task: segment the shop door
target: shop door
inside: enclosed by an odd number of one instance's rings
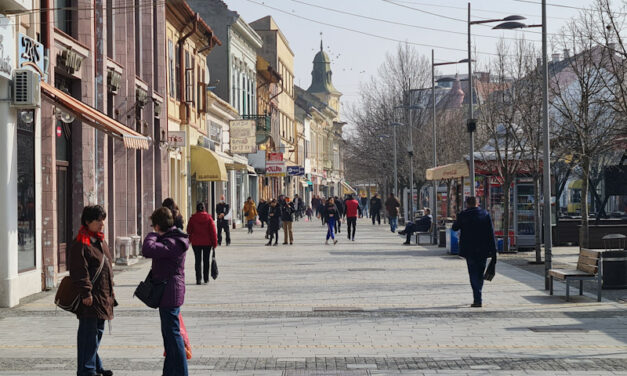
[[[67,270],[68,265],[67,260],[67,246],[71,236],[69,230],[71,225],[70,216],[70,210],[68,196],[68,190],[70,186],[68,179],[69,179],[68,163],[57,162],[56,174],[57,178],[57,215],[58,267],[59,272],[63,272]]]

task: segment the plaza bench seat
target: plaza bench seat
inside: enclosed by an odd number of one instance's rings
[[[432,223],[429,230],[427,231],[416,232],[414,233],[415,237],[415,241],[417,245],[424,244],[431,244],[432,239],[431,239],[433,232],[435,224]],[[425,242],[424,240],[426,237],[427,241]]]
[[[566,301],[569,301],[569,280],[579,280],[579,295],[583,295],[583,280],[595,280],[597,283],[597,300],[601,302],[602,282],[602,252],[586,249],[580,249],[579,256],[576,269],[549,269],[550,286],[550,295],[553,295],[553,283],[554,279],[563,280],[566,284]]]

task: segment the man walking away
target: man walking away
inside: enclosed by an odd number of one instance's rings
[[[209,266],[211,249],[217,247],[217,242],[216,227],[212,216],[205,211],[205,207],[203,203],[197,203],[197,212],[189,219],[187,227],[187,231],[195,256],[195,262],[196,284],[201,285],[201,276],[205,284],[209,282]]]
[[[388,215],[391,232],[394,233],[398,225],[398,219],[400,204],[399,200],[395,197],[393,193],[391,193],[385,203],[386,210]]]
[[[343,201],[336,196],[334,198],[334,202],[338,210],[338,217],[336,218],[335,227],[335,233],[341,233],[341,224],[342,218],[344,215],[344,208]]]
[[[264,223],[267,223],[268,219],[268,210],[269,206],[267,202],[263,199],[260,199],[258,206],[257,205],[258,216],[261,223],[261,228],[264,228]]]
[[[406,242],[402,245],[411,245],[410,239],[414,232],[428,232],[431,228],[432,218],[430,214],[430,209],[426,208],[425,211],[425,215],[417,221],[412,223],[413,222],[408,222],[404,230],[397,232],[402,235],[406,235]]]
[[[370,203],[370,213],[372,220],[372,224],[375,225],[375,220],[377,221],[379,226],[381,224],[380,211],[382,207],[382,203],[380,197],[379,199],[378,194],[375,193],[373,197],[371,198]]]
[[[368,217],[368,200],[366,196],[365,195],[361,197],[361,206],[362,214],[359,216],[361,217],[365,216]]]
[[[357,217],[362,212],[358,201],[354,199],[352,195],[349,195],[347,199],[344,203],[346,215],[348,234],[348,239],[355,241],[355,236]]]
[[[222,245],[222,232],[224,229],[226,240],[226,246],[230,245],[231,240],[230,235],[229,223],[225,216],[227,216],[230,210],[230,205],[225,202],[225,196],[221,195],[219,203],[216,205],[217,227],[218,232],[217,237],[218,245]]]
[[[285,198],[285,201],[281,211],[281,217],[284,233],[284,240],[283,244],[288,244],[288,237],[289,239],[289,245],[293,244],[293,230],[292,232],[294,217],[295,210],[293,202],[290,202],[289,198]]]
[[[470,281],[473,292],[473,302],[471,307],[482,307],[482,297],[483,277],[486,266],[487,257],[496,257],[496,250],[493,225],[490,215],[486,210],[477,207],[477,202],[475,197],[471,196],[466,198],[466,205],[467,209],[461,212],[458,216],[452,227],[454,231],[461,230],[460,245],[460,256],[466,259]]]
[[[278,246],[278,233],[280,225],[280,221],[281,211],[280,207],[279,207],[276,199],[271,199],[269,206],[269,213],[268,228],[267,233],[269,237],[269,240],[266,246],[272,246],[273,237],[275,241],[274,246]]]

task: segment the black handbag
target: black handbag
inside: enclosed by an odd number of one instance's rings
[[[152,268],[148,274],[145,280],[140,282],[135,291],[133,296],[138,298],[150,308],[158,308],[160,304],[163,295],[168,281],[160,281],[152,279]]]
[[[218,273],[218,268],[215,256],[215,249],[214,247],[213,251],[211,263],[211,276],[213,280],[217,279],[219,272]]]
[[[497,259],[496,254],[491,258],[491,260],[486,269],[484,275],[484,280],[490,281],[494,278],[495,274],[495,267]]]

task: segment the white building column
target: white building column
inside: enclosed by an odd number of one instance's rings
[[[0,307],[11,307],[19,304],[18,278],[18,260],[17,245],[18,241],[17,230],[17,134],[16,113],[9,102],[3,101],[0,105],[0,117],[3,121],[0,127],[0,207],[3,208],[3,213],[0,217]],[[0,77],[0,98],[10,98],[10,89],[9,80]]]

